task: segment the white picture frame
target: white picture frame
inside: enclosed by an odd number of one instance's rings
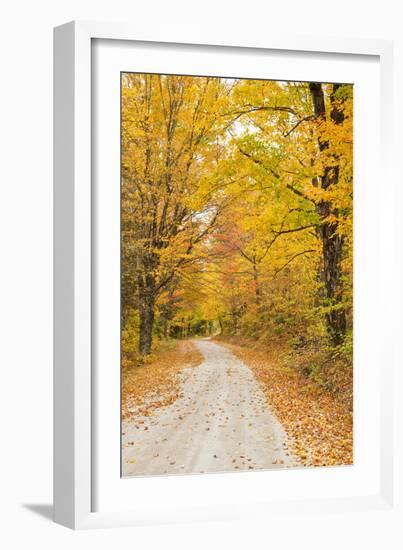
[[[54,490],[55,521],[71,528],[83,528],[132,525],[240,517],[311,509],[312,514],[325,510],[393,511],[394,493],[393,402],[393,348],[390,344],[388,298],[394,286],[392,264],[394,247],[384,236],[390,227],[393,207],[392,149],[393,81],[393,43],[386,41],[329,38],[278,34],[251,39],[238,37],[229,42],[204,31],[200,37],[187,36],[185,31],[153,37],[130,25],[83,22],[72,22],[55,29],[54,52],[55,116],[55,281]],[[100,448],[97,441],[99,432],[97,400],[101,398],[96,382],[94,329],[98,295],[93,283],[97,261],[94,244],[99,227],[93,220],[94,198],[92,167],[95,140],[92,127],[94,70],[93,51],[95,40],[123,41],[135,44],[157,44],[162,52],[171,44],[199,52],[208,47],[210,54],[237,49],[244,57],[271,51],[309,57],[321,53],[330,61],[338,56],[362,56],[375,59],[380,71],[380,154],[385,186],[371,200],[371,209],[375,207],[382,265],[390,266],[373,274],[371,285],[381,285],[381,294],[375,304],[375,315],[383,320],[379,329],[380,352],[374,360],[378,369],[373,372],[379,399],[379,430],[377,466],[379,477],[367,491],[363,486],[372,474],[362,478],[360,488],[343,493],[343,488],[336,494],[308,493],[305,488],[315,475],[321,485],[327,477],[334,477],[334,484],[338,484],[338,474],[326,469],[316,469],[306,473],[299,492],[289,493],[285,500],[262,499],[259,488],[263,479],[246,475],[236,477],[238,497],[230,492],[232,474],[221,476],[185,476],[155,479],[126,480],[128,491],[147,491],[149,487],[156,496],[168,491],[173,500],[169,505],[136,507],[115,503],[120,493],[116,491],[108,509],[98,511],[95,485],[105,473],[99,466],[95,455]],[[209,495],[214,485],[230,494],[231,505],[209,504]],[[181,507],[174,500],[201,490],[205,489],[203,496]],[[284,484],[298,483],[294,472],[282,472]],[[343,483],[353,482],[354,474],[346,473]]]

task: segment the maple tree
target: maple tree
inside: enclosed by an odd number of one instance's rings
[[[123,359],[127,362],[151,354],[153,338],[179,338],[200,334],[241,335],[264,341],[281,337],[296,345],[310,341],[351,353],[352,309],[352,122],[352,85],[123,73],[122,78],[122,339]]]
[[[156,300],[169,285],[175,284],[175,279],[187,263],[193,262],[198,243],[209,234],[222,207],[222,200],[210,195],[204,181],[206,172],[218,162],[222,149],[219,139],[224,123],[220,116],[221,95],[226,92],[220,79],[173,76],[124,74],[122,85],[122,281],[123,325],[128,318],[131,309],[136,308],[139,316],[139,349],[142,356],[150,354],[155,314]]]

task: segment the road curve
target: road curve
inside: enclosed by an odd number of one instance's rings
[[[282,427],[271,411],[261,388],[250,369],[227,348],[208,339],[193,341],[204,357],[203,362],[196,367],[184,369],[181,375],[182,396],[171,405],[158,409],[153,416],[133,419],[122,424],[122,473],[123,477],[136,476],[201,473],[281,468],[298,466],[298,462],[289,450],[287,436]]]

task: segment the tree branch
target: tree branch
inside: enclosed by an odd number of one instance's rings
[[[273,280],[277,277],[278,273],[279,273],[289,265],[293,260],[302,255],[315,252],[315,250],[314,249],[310,249],[298,253],[294,255],[280,268],[276,270],[273,276]]]
[[[259,159],[255,157],[251,154],[245,151],[240,147],[238,143],[236,143],[236,145],[241,154],[242,154],[251,160],[256,164],[260,166],[266,171],[268,172],[275,177],[275,178],[279,180],[280,179],[280,175],[273,169],[269,166],[267,166]]]
[[[310,224],[308,225],[307,225],[295,228],[283,230],[281,230],[277,232],[274,232],[278,235],[296,232],[304,230],[310,228],[315,227],[319,224]]]
[[[283,135],[284,138],[288,137],[300,124],[306,121],[312,120],[316,117],[313,115],[309,115],[299,120],[289,131],[284,134]]]

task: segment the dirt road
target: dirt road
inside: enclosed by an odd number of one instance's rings
[[[181,376],[182,396],[171,405],[160,409],[151,417],[137,418],[122,425],[122,476],[199,473],[279,468],[297,466],[298,462],[288,449],[287,435],[268,407],[264,394],[250,369],[223,346],[206,339],[193,341],[205,359],[198,367],[185,369]]]

